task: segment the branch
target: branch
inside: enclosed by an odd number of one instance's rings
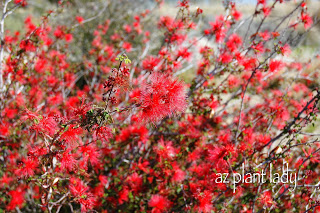
[[[2,65],[4,54],[4,22],[7,15],[7,10],[8,4],[13,0],[6,0],[3,7],[2,16],[0,23],[0,38],[1,42],[0,53],[0,92],[1,94],[4,90],[3,73],[3,65]]]

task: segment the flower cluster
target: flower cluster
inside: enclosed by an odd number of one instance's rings
[[[160,120],[167,116],[171,116],[177,113],[181,113],[185,110],[187,105],[186,98],[186,94],[184,86],[182,82],[178,80],[168,76],[166,74],[154,73],[149,76],[147,80],[143,82],[139,96],[137,97],[138,103],[142,109],[140,116],[143,121],[148,121],[155,122]]]

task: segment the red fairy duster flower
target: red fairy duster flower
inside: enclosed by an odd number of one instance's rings
[[[238,10],[233,10],[232,13],[232,17],[233,15],[234,19],[238,21],[242,16],[241,12],[237,11]]]
[[[110,139],[113,135],[112,134],[112,130],[110,128],[105,126],[99,127],[96,126],[96,128],[93,133],[93,139],[94,141],[99,140],[103,141],[103,140],[107,142],[109,141],[109,137]]]
[[[154,68],[155,67],[159,64],[161,60],[160,59],[155,57],[150,56],[142,62],[143,69],[150,71],[152,71]]]
[[[271,191],[264,191],[266,192],[262,193],[259,199],[260,201],[263,205],[268,207],[269,209],[274,203],[274,201],[273,200]]]
[[[131,174],[133,175],[128,176],[127,181],[129,184],[130,188],[134,193],[138,193],[142,188],[143,183],[143,179],[141,175],[137,175],[139,174],[135,172],[135,173]]]
[[[271,60],[269,64],[269,68],[271,72],[276,72],[282,69],[283,65],[283,63],[281,61],[277,60]]]
[[[153,209],[152,212],[164,212],[170,205],[170,201],[166,198],[160,195],[152,195],[152,196],[149,202],[149,206],[154,208]]]
[[[66,142],[72,146],[73,146],[75,141],[77,140],[79,135],[82,133],[82,129],[80,128],[76,128],[75,125],[71,125],[69,126],[68,126],[64,133],[61,135],[61,139],[66,141]]]
[[[61,169],[63,170],[72,171],[75,167],[77,163],[77,162],[74,157],[75,157],[75,155],[71,153],[70,155],[69,151],[70,153],[70,149],[69,149],[63,153],[60,160],[61,162]]]
[[[66,42],[71,42],[73,39],[73,35],[71,34],[65,34],[65,38]]]
[[[29,119],[34,121],[34,124],[32,125],[32,129],[38,133],[40,132],[46,134],[53,135],[55,132],[57,125],[56,120],[55,122],[54,117],[50,116],[44,116],[42,117],[37,114],[37,112],[35,113],[31,112],[30,110],[26,109],[26,115],[21,118],[24,120]]]
[[[97,148],[92,144],[88,144],[90,145],[82,146],[81,145],[80,150],[82,153],[85,160],[87,157],[88,161],[89,159],[91,163],[93,165],[98,165],[99,163],[100,153],[98,149],[99,148]]]
[[[15,0],[14,3],[17,4],[21,4],[22,7],[25,7],[27,5],[27,1],[25,0]]]
[[[47,133],[51,135],[53,135],[55,132],[57,124],[54,119],[53,117],[45,117],[39,121],[39,123],[34,125],[35,130],[37,130],[41,132]]]
[[[158,156],[159,156],[160,160],[163,159],[171,159],[175,157],[178,152],[172,145],[172,141],[164,141],[162,138],[159,142],[159,145],[156,147],[154,149]]]
[[[196,196],[199,200],[198,212],[211,212],[212,208],[212,202],[211,204],[212,198],[212,194],[207,190],[205,190],[205,191],[201,193]]]
[[[16,188],[18,189],[10,191],[7,193],[11,196],[11,200],[10,202],[7,206],[7,210],[11,211],[12,210],[16,209],[17,207],[20,208],[22,207],[25,201],[24,196],[26,191],[20,188]]]
[[[73,101],[72,105],[70,101],[70,107],[72,108],[75,115],[76,116],[80,116],[84,118],[85,118],[87,111],[89,111],[91,108],[91,103],[85,103],[85,100],[83,96],[81,104],[79,107],[77,106],[74,107],[72,106],[78,104],[75,102],[79,102],[79,99],[76,97],[75,96]]]
[[[118,200],[119,204],[122,204],[126,201],[128,201],[128,196],[129,192],[128,187],[124,186],[124,187],[118,194],[118,198],[119,196]]]
[[[0,124],[0,136],[8,136],[9,134],[9,125],[5,123],[4,124]]]
[[[23,159],[23,164],[24,164],[22,168],[16,170],[15,173],[15,174],[21,176],[19,175],[26,177],[32,176],[34,175],[36,170],[38,166],[38,162],[35,160],[27,159]]]
[[[172,165],[173,171],[172,182],[180,182],[184,180],[185,178],[186,173],[182,170],[180,169],[178,164],[177,162],[173,162]]]
[[[229,39],[226,44],[226,45],[231,52],[233,52],[237,50],[242,44],[242,38],[236,34],[232,34],[229,38]]]
[[[84,18],[80,16],[76,16],[76,18],[77,22],[81,24],[84,20]]]
[[[132,48],[132,45],[128,42],[124,42],[122,46],[122,48],[126,50],[126,52],[131,52]]]
[[[302,11],[301,15],[301,19],[304,25],[304,28],[307,29],[313,24],[313,21],[311,17],[306,13],[303,13]]]
[[[186,99],[186,95],[184,87],[184,84],[180,81],[164,74],[158,73],[153,73],[149,78],[149,82],[145,82],[143,83],[139,101],[142,109],[141,116],[141,120],[154,122],[158,121],[167,116],[171,116],[176,113],[183,112],[186,108],[187,104]]]
[[[76,201],[81,204],[81,212],[87,212],[87,211],[92,209],[94,205],[95,201],[95,199],[92,193],[90,192],[89,191],[89,187],[85,186],[83,182],[79,179],[75,178],[71,178],[69,188],[71,193],[75,198]]]
[[[122,129],[120,133],[116,136],[116,141],[123,142],[127,141],[131,138],[138,138],[136,139],[144,143],[148,140],[148,130],[146,127],[142,126],[129,126],[129,127]]]

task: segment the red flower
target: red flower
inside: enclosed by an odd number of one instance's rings
[[[219,159],[223,159],[223,157],[229,154],[227,151],[228,150],[224,147],[214,146],[212,150],[211,148],[209,151],[209,160],[212,160],[210,161],[215,162],[219,160]]]
[[[52,105],[55,106],[53,105],[58,105],[62,103],[63,102],[63,98],[61,94],[56,94],[56,95],[49,97],[48,98],[48,104]]]
[[[272,36],[275,38],[276,38],[281,35],[277,32],[271,32]]]
[[[45,70],[47,62],[47,60],[41,58],[39,59],[38,59],[35,65],[35,71],[39,73],[43,73]]]
[[[138,193],[142,188],[143,183],[143,179],[141,175],[137,175],[139,174],[135,172],[136,173],[134,173],[127,178],[127,182],[129,183],[130,187],[130,188],[133,192]]]
[[[15,189],[17,190],[13,190],[8,193],[11,197],[12,198],[10,202],[7,206],[7,210],[9,210],[10,211],[15,209],[16,207],[21,208],[24,203],[25,199],[24,200],[25,191],[23,189],[19,188]]]
[[[266,0],[258,0],[257,4],[260,4],[265,5],[266,4]]]
[[[69,154],[70,150],[69,149],[65,151],[62,155],[62,156],[60,160],[61,164],[61,169],[63,170],[72,171],[76,165],[77,163],[77,162],[74,157],[74,154]]]
[[[198,212],[203,212],[207,213],[211,212],[212,208],[212,202],[211,204],[212,198],[212,193],[211,195],[210,191],[206,190],[205,191],[198,194],[195,196],[197,197],[199,201]]]
[[[103,175],[99,175],[99,179],[98,177],[99,181],[104,185],[107,185],[108,183],[108,177]]]
[[[72,177],[70,181],[71,183],[70,187],[71,194],[75,197],[77,202],[81,204],[81,212],[87,212],[87,210],[93,209],[95,201],[95,198],[94,198],[92,193],[88,192],[89,191],[89,187],[85,186],[83,182],[79,179],[73,178]]]
[[[5,124],[0,124],[0,136],[8,136],[9,134],[9,126]]]
[[[271,11],[271,8],[269,7],[263,7],[262,10],[264,14],[265,17],[269,16]]]
[[[183,112],[185,109],[187,104],[186,99],[186,95],[183,83],[173,78],[160,73],[153,73],[149,78],[150,82],[144,82],[142,86],[142,90],[140,96],[140,105],[142,109],[141,116],[141,120],[154,122],[158,121],[167,116],[171,116],[176,113]]]
[[[231,75],[230,76],[228,79],[228,84],[231,89],[239,85],[240,81],[239,78],[235,77],[237,76]]]
[[[93,166],[98,165],[99,163],[100,152],[99,151],[94,145],[90,144],[89,145],[83,146],[80,147],[80,151],[82,152],[84,159],[88,159]]]
[[[284,55],[288,56],[291,52],[290,46],[287,44],[283,45],[285,46],[280,47],[280,51],[282,55]]]
[[[136,126],[129,126],[129,127],[122,129],[122,131],[117,135],[116,140],[116,141],[123,142],[128,141],[129,139],[134,137],[134,138],[139,140],[140,141],[144,143],[148,140],[148,135],[149,133],[147,128],[143,126],[138,127]]]
[[[225,64],[227,64],[231,62],[233,58],[232,55],[228,54],[230,53],[224,52],[226,53],[221,54],[219,58],[219,62],[220,61]]]
[[[263,31],[265,32],[260,32],[259,35],[264,41],[267,41],[270,37],[270,35],[268,31]]]
[[[179,50],[178,51],[177,57],[181,57],[185,59],[189,60],[191,55],[191,52],[188,52],[188,48],[183,48]]]
[[[128,197],[129,191],[127,186],[126,186],[119,192],[119,196],[118,200],[119,204],[123,204],[125,202],[123,201],[128,201]]]
[[[5,186],[5,184],[8,185],[10,184],[13,179],[13,178],[7,176],[7,174],[5,174],[1,177],[3,178],[0,178],[0,184],[1,182],[0,187],[1,188]]]
[[[25,159],[23,160],[24,166],[21,168],[16,170],[15,173],[17,175],[21,175],[26,177],[31,176],[33,176],[35,173],[35,171],[38,166],[38,164],[36,160],[32,159],[33,160],[29,159]]]
[[[269,209],[273,204],[274,203],[273,200],[271,191],[265,191],[267,192],[262,193],[259,199],[260,201],[263,205],[268,207]]]
[[[55,132],[57,124],[53,117],[49,117],[49,116],[41,119],[40,121],[36,118],[34,119],[35,123],[32,127],[32,129],[36,131],[38,133],[40,132],[46,134],[53,135]]]
[[[228,42],[226,44],[228,48],[231,52],[233,52],[238,49],[238,46],[239,48],[242,44],[242,40],[241,37],[236,34],[232,34],[229,38]]]
[[[160,63],[160,59],[158,58],[152,57],[154,56],[149,56],[149,58],[145,59],[142,63],[143,69],[145,69],[149,71],[153,71],[154,67],[155,67]]]
[[[312,24],[313,22],[312,18],[306,13],[303,13],[302,11],[301,15],[301,19],[304,24],[305,29],[309,28]]]
[[[180,182],[184,180],[185,178],[186,173],[182,170],[179,167],[177,162],[173,162],[172,165],[172,166],[174,173],[172,177],[172,181],[175,182]]]
[[[54,36],[58,38],[61,38],[64,34],[64,33],[59,25],[54,32]]]
[[[3,116],[6,116],[10,119],[12,119],[17,115],[18,111],[17,109],[13,109],[5,108],[3,112]]]
[[[232,11],[232,17],[233,15],[234,19],[238,21],[242,16],[242,15],[239,11],[235,10]]]
[[[112,131],[109,127],[103,126],[102,127],[98,127],[94,130],[93,135],[93,139],[94,141],[99,140],[103,141],[104,139],[107,142],[110,140],[108,139],[112,137]]]
[[[84,18],[80,16],[76,16],[75,19],[76,17],[77,22],[81,24],[84,20]]]
[[[25,50],[26,51],[35,51],[36,49],[37,48],[33,45],[32,41],[28,40],[22,40],[20,44],[20,48]]]
[[[170,205],[170,201],[166,198],[160,195],[152,195],[152,196],[149,202],[149,206],[152,207],[153,207],[152,213],[157,213],[164,212]]]
[[[258,52],[259,53],[263,53],[264,51],[264,47],[262,43],[263,42],[260,42],[256,45],[252,45],[251,48],[252,48]]]
[[[275,72],[280,70],[283,66],[283,63],[281,61],[277,60],[271,60],[269,64],[269,68],[271,72]]]
[[[124,29],[127,33],[131,33],[132,31],[132,29],[130,25],[126,24],[127,25],[124,25],[123,29],[124,27]]]
[[[196,15],[197,16],[203,13],[203,10],[201,8],[197,8]]]
[[[73,39],[73,35],[71,34],[65,34],[65,38],[66,42],[71,42]]]
[[[25,0],[15,0],[14,3],[17,4],[21,4],[22,7],[25,7],[27,5],[27,1]]]
[[[80,128],[75,128],[74,129],[75,125],[70,125],[66,131],[61,135],[61,139],[66,141],[66,142],[72,146],[75,141],[77,140],[78,136],[82,133],[82,129]]]
[[[126,50],[126,52],[130,52],[132,48],[132,45],[128,42],[124,42],[122,46],[122,48]]]
[[[80,100],[76,97],[71,98],[73,99],[70,98],[69,102],[74,114],[74,116],[79,118],[80,117],[81,119],[85,119],[86,117],[87,112],[91,109],[90,103],[85,103],[85,99],[83,98],[80,106],[76,106],[79,101]],[[73,102],[75,103],[70,103]]]
[[[160,162],[163,159],[171,159],[175,157],[178,152],[176,150],[172,145],[172,141],[165,141],[162,139],[161,139],[158,146],[154,148],[156,153],[157,153],[160,158]]]

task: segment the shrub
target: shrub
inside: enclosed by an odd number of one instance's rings
[[[206,23],[205,9],[193,8],[187,0],[178,2],[176,17],[159,15],[160,0],[133,9],[129,1],[108,1],[93,17],[74,16],[71,21],[57,21],[64,12],[72,9],[75,3],[60,1],[56,9],[48,11],[41,19],[26,18],[25,29],[18,32],[4,31],[6,18],[22,7],[34,7],[25,0],[15,1],[5,0],[3,4],[2,20],[0,24],[2,45],[0,51],[0,149],[1,153],[0,188],[0,211],[35,212],[245,212],[264,211],[295,212],[319,210],[318,167],[320,160],[318,134],[319,85],[318,55],[308,56],[307,60],[295,56],[295,50],[299,48],[305,35],[318,24],[318,20],[312,18],[304,1],[296,3],[288,13],[275,17],[273,13],[277,7],[291,3],[278,0],[268,3],[262,0],[257,1],[253,14],[247,18],[240,12],[233,1],[225,1],[224,13]],[[87,27],[94,22],[98,22],[94,29]],[[105,11],[123,11],[104,15]],[[265,174],[265,182],[258,179]]]

